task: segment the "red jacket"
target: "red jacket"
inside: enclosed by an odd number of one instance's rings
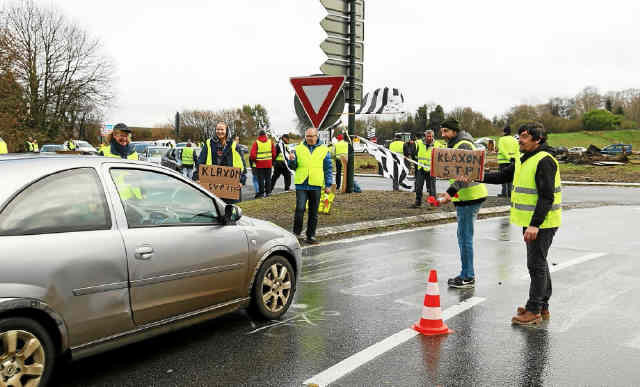
[[[273,160],[275,160],[276,156],[276,151],[274,141],[271,141],[271,145],[272,157],[270,160],[259,160],[261,161],[256,160],[257,157],[258,141],[265,143],[269,140],[266,135],[261,135],[253,144],[251,149],[250,156],[250,160],[255,162],[257,168],[271,168]]]

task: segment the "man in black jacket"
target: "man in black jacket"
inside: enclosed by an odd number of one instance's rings
[[[559,168],[557,161],[550,152],[550,148],[546,143],[546,134],[543,126],[538,123],[529,123],[519,127],[519,146],[522,157],[496,173],[485,173],[484,182],[494,184],[513,182],[514,187],[511,199],[512,203],[510,222],[522,227],[527,250],[527,265],[531,280],[528,301],[524,307],[518,307],[511,323],[519,325],[536,325],[543,319],[549,319],[549,301],[552,291],[552,287],[547,257],[553,238],[561,222],[561,190]]]

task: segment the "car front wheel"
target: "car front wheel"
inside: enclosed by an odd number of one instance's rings
[[[272,256],[265,261],[259,269],[253,289],[252,302],[252,309],[260,314],[260,316],[267,319],[276,319],[282,316],[288,309],[292,301],[295,291],[296,280],[294,271],[289,261],[283,257],[279,256]]]
[[[45,329],[39,323],[27,318],[16,317],[0,319],[0,386],[46,386],[52,374],[55,360],[55,353],[52,339]]]

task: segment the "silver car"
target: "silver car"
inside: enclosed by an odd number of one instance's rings
[[[27,386],[46,385],[60,356],[69,354],[73,360],[196,323],[245,307],[250,307],[260,318],[277,319],[287,311],[293,299],[301,267],[300,246],[293,234],[271,223],[244,217],[238,207],[225,204],[198,185],[165,168],[142,162],[84,156],[7,155],[0,157],[0,262],[0,386]]]

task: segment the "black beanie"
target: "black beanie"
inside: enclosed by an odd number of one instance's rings
[[[455,119],[448,119],[441,123],[441,127],[443,128],[447,128],[453,130],[458,131],[460,130],[459,126],[459,122]]]
[[[503,130],[505,134],[511,134],[511,129],[509,125],[508,125],[506,126],[505,126]]]

